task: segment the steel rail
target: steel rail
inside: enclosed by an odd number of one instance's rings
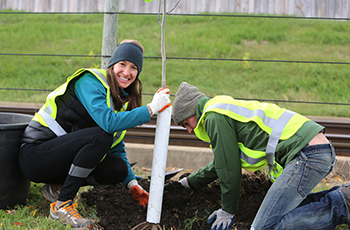
[[[309,118],[326,128],[326,137],[334,144],[337,156],[343,156],[350,157],[350,118],[336,117],[319,117],[309,116]],[[156,116],[153,116],[150,122],[146,124],[132,128],[128,130],[124,140],[127,143],[154,144],[156,124]],[[194,135],[187,132],[185,128],[177,125],[172,121],[170,129],[169,145],[177,146],[200,147],[209,148],[209,144],[200,140]],[[40,106],[14,105],[16,106],[8,105],[0,105],[0,112],[16,113],[20,113],[32,115],[39,110]]]

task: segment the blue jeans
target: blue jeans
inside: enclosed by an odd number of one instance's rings
[[[330,144],[322,144],[304,147],[291,162],[286,165],[282,173],[272,185],[264,199],[253,222],[251,230],[270,229],[332,229],[339,224],[347,223],[348,210],[343,196],[338,187],[318,194],[309,194],[312,190],[333,168],[336,161],[334,147]]]

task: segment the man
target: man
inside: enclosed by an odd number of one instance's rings
[[[236,100],[229,96],[217,96],[213,98],[207,97],[194,86],[182,82],[175,96],[173,107],[173,118],[176,124],[181,125],[186,128],[189,133],[194,132],[199,139],[210,143],[214,156],[213,161],[187,177],[179,181],[186,188],[198,189],[218,178],[222,194],[221,201],[222,208],[213,212],[208,219],[208,223],[214,222],[211,229],[228,229],[233,223],[238,206],[242,168],[252,171],[257,171],[267,165],[271,179],[274,182],[264,199],[254,220],[251,229],[332,229],[339,224],[349,223],[348,195],[350,195],[350,184],[345,184],[317,194],[310,194],[311,190],[333,169],[335,162],[335,153],[332,145],[323,134],[324,127],[297,113],[279,107],[273,104],[250,101]]]

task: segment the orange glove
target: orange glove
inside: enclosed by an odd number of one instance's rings
[[[169,95],[170,91],[168,88],[168,86],[164,87],[166,88],[161,88],[156,92],[159,93],[161,91],[165,90],[165,92],[169,97],[169,103],[167,104],[161,109],[158,111],[161,112],[165,110],[165,109],[171,106],[170,97],[170,93]]]
[[[134,199],[140,203],[138,204],[144,207],[148,204],[149,194],[149,193],[144,190],[137,182],[136,180],[133,180],[129,182],[128,186],[130,189],[130,191]]]

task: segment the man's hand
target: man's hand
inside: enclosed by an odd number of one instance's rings
[[[171,106],[171,102],[169,92],[169,90],[167,86],[165,88],[161,88],[155,93],[151,103],[147,104],[147,106],[151,109],[152,113],[152,115],[162,111],[166,109],[167,107]]]
[[[128,183],[127,187],[129,188],[132,195],[135,200],[139,202],[139,205],[141,205],[144,207],[148,204],[149,194],[149,193],[144,190],[137,182],[136,180],[132,180]]]
[[[187,177],[185,177],[178,181],[178,183],[180,183],[183,187],[187,188],[190,188]]]
[[[211,229],[212,230],[227,230],[232,226],[235,216],[234,214],[231,214],[221,209],[214,211],[209,217],[207,223],[209,224],[216,218],[215,222],[212,224]]]

